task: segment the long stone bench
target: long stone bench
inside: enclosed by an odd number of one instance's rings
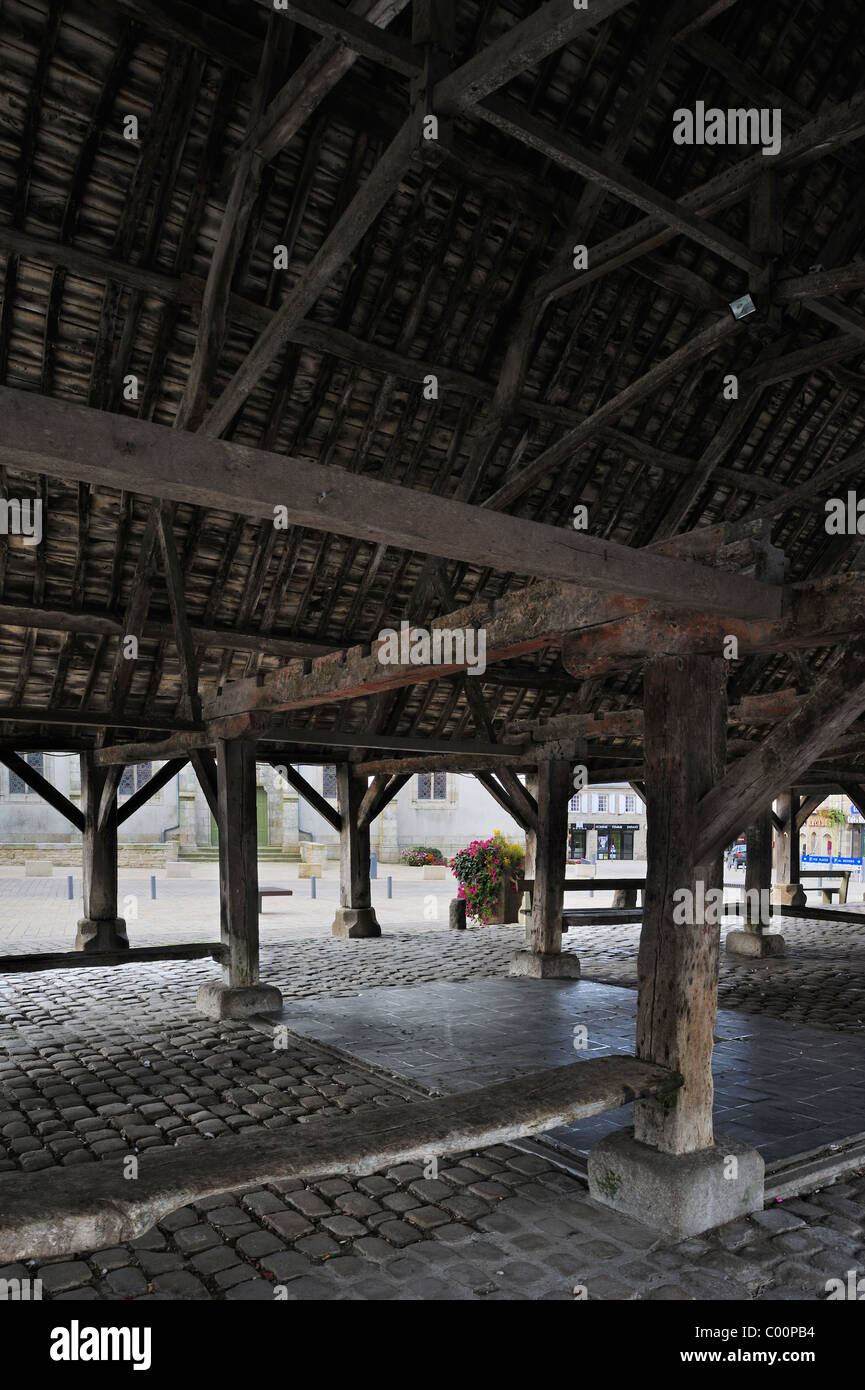
[[[106,1248],[136,1238],[175,1209],[225,1192],[290,1179],[315,1180],[331,1175],[364,1176],[396,1164],[473,1150],[554,1129],[625,1105],[638,1098],[671,1094],[684,1083],[681,1076],[660,1066],[622,1054],[581,1061],[453,1096],[400,1103],[344,1117],[323,1119],[266,1133],[245,1134],[194,1147],[150,1148],[138,1155],[139,1169],[135,1181],[125,1176],[126,1158],[107,1158],[93,1164],[0,1176],[0,1264]]]

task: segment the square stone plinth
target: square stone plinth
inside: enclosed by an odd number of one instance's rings
[[[779,957],[785,955],[785,939],[778,933],[767,933],[750,931],[745,929],[736,929],[728,932],[725,939],[725,949],[727,954],[734,956],[757,958]]]
[[[514,977],[545,979],[578,979],[581,971],[579,958],[571,953],[538,953],[527,950],[515,951],[511,959],[508,970],[508,975]]]
[[[332,926],[332,936],[337,937],[355,939],[377,937],[381,937],[381,929],[373,908],[348,908],[338,907]]]
[[[712,1147],[680,1156],[664,1153],[635,1139],[633,1128],[606,1135],[589,1153],[588,1161],[589,1191],[594,1199],[674,1239],[684,1239],[764,1208],[764,1162],[761,1154],[740,1141],[718,1135]]]
[[[231,986],[219,981],[212,981],[200,986],[197,994],[196,1007],[198,1013],[215,1020],[244,1017],[253,1014],[264,1013],[281,1010],[283,1006],[282,994],[276,987],[262,984],[246,987]]]

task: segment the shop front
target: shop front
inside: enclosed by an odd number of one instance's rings
[[[634,860],[634,835],[640,829],[638,824],[616,824],[596,825],[597,837],[597,861],[618,860]]]

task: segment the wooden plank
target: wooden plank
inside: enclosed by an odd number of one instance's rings
[[[287,504],[294,525],[473,563],[479,553],[502,571],[590,584],[593,589],[657,598],[688,606],[702,606],[750,616],[768,615],[780,611],[781,590],[755,581],[592,537],[576,531],[493,514],[490,510],[302,460],[163,427],[0,387],[0,419],[4,425],[0,464],[135,491],[145,482],[150,495],[274,520],[274,507]],[[708,330],[712,342],[720,329]]]
[[[106,769],[98,806],[96,825],[97,833],[102,834],[106,832],[112,819],[118,824],[117,817],[118,809],[117,794],[120,781],[125,768],[123,764],[116,764]]]
[[[339,1173],[351,1176],[370,1174],[399,1163],[475,1150],[546,1131],[624,1106],[640,1096],[669,1094],[681,1086],[681,1076],[626,1056],[608,1056],[579,1062],[460,1094],[371,1108],[345,1117],[330,1118],[326,1125],[291,1126],[290,1130],[234,1136],[190,1150],[180,1146],[152,1151],[136,1182],[128,1182],[121,1160],[103,1159],[98,1181],[74,1168],[54,1168],[34,1174],[0,1175],[0,1262],[54,1257],[80,1250],[101,1249],[135,1238],[179,1207],[220,1193],[293,1179],[311,1180]]]
[[[339,832],[342,827],[342,818],[338,810],[328,801],[290,764],[278,763],[270,759],[271,765],[275,767],[284,778],[332,828]]]
[[[76,829],[83,832],[85,823],[83,813],[57,789],[35,768],[17,753],[10,750],[2,750],[0,754],[0,760],[10,771],[14,773],[49,805],[63,816]]]
[[[370,834],[369,823],[361,824],[360,812],[367,790],[367,780],[348,763],[337,765],[336,772],[339,811],[341,819],[340,836],[340,873],[339,904],[332,930],[334,936],[361,938],[379,937],[382,933],[372,906],[370,870]]]
[[[178,758],[170,760],[155,772],[148,782],[141,787],[124,803],[117,808],[117,825],[121,825],[133,815],[177,775],[187,763],[188,758]]]
[[[699,891],[723,888],[723,866],[718,849],[706,854],[695,846],[699,799],[722,777],[725,761],[726,708],[726,662],[716,656],[653,660],[644,674],[646,789],[648,834],[646,883],[638,962],[637,1055],[681,1072],[686,1082],[671,1106],[642,1102],[634,1107],[635,1138],[667,1153],[680,1154],[703,1150],[713,1143],[712,1109],[713,1089],[711,1065],[717,1000],[720,924],[676,924],[673,916],[675,890],[690,889],[696,904]]]
[[[130,948],[125,950],[84,952],[78,951],[57,953],[43,952],[11,955],[0,957],[0,973],[31,973],[35,971],[101,967],[164,961],[210,958],[221,962],[225,954],[225,947],[219,943],[183,943],[172,945]]]

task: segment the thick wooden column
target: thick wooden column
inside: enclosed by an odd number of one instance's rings
[[[777,814],[782,823],[781,829],[775,828],[773,858],[774,886],[771,900],[778,905],[805,905],[806,899],[800,881],[799,829],[796,822],[800,796],[792,789],[779,795],[776,800]]]
[[[525,856],[524,877],[531,880],[535,878],[537,851],[537,832],[529,828],[525,830],[526,847]],[[531,944],[532,920],[532,895],[525,893],[523,897],[520,915],[524,922],[526,939],[527,943]],[[526,775],[525,783],[526,789],[537,804],[538,798],[538,779],[537,772],[533,772]]]
[[[332,927],[332,936],[356,938],[379,937],[381,932],[371,901],[370,858],[370,825],[359,826],[361,805],[368,790],[368,779],[366,775],[360,775],[347,763],[341,763],[336,766],[338,806],[341,818],[340,841],[340,900]]]
[[[82,837],[83,902],[84,917],[77,923],[76,950],[88,951],[117,950],[129,947],[125,920],[117,916],[118,875],[117,856],[117,821],[116,794],[113,805],[104,805],[100,824],[100,807],[106,794],[106,784],[111,781],[113,769],[97,767],[90,752],[80,756],[82,807],[85,822]]]
[[[707,1148],[713,1143],[711,1068],[719,960],[720,908],[706,907],[706,894],[723,888],[723,862],[720,853],[705,865],[693,862],[698,801],[724,775],[726,739],[726,663],[718,657],[692,656],[654,660],[647,665],[644,680],[644,736],[648,830],[648,860],[645,902],[638,961],[639,982],[636,1055],[682,1073],[685,1083],[670,1104],[648,1101],[635,1104],[634,1131],[636,1140],[669,1154],[684,1154]]]
[[[255,752],[254,744],[237,740],[218,740],[217,745],[217,816],[219,851],[221,938],[228,952],[223,968],[223,979],[230,987],[243,988],[257,985],[259,977],[258,885]]]
[[[218,740],[216,746],[216,802],[219,852],[221,940],[226,950],[222,968],[223,980],[200,985],[197,998],[198,1011],[216,1020],[278,1011],[282,1005],[282,996],[277,988],[259,982],[259,945],[255,744],[240,740]]]
[[[770,808],[758,814],[746,828],[746,875],[745,882],[747,906],[745,916],[746,925],[756,928],[769,925],[761,921],[761,906],[763,902],[767,903],[772,881],[772,856],[773,824]]]
[[[783,955],[785,946],[784,938],[779,934],[768,930],[770,926],[769,906],[772,886],[773,840],[773,823],[771,809],[767,809],[756,816],[746,829],[746,903],[742,928],[727,931],[724,948],[729,956],[763,957]]]
[[[539,763],[537,777],[538,828],[534,846],[534,893],[531,926],[527,935],[527,949],[516,952],[509,966],[511,975],[527,975],[538,978],[576,978],[579,974],[579,959],[571,954],[562,955],[562,920],[567,847],[568,805],[572,790],[571,762],[558,759],[548,759]]]

